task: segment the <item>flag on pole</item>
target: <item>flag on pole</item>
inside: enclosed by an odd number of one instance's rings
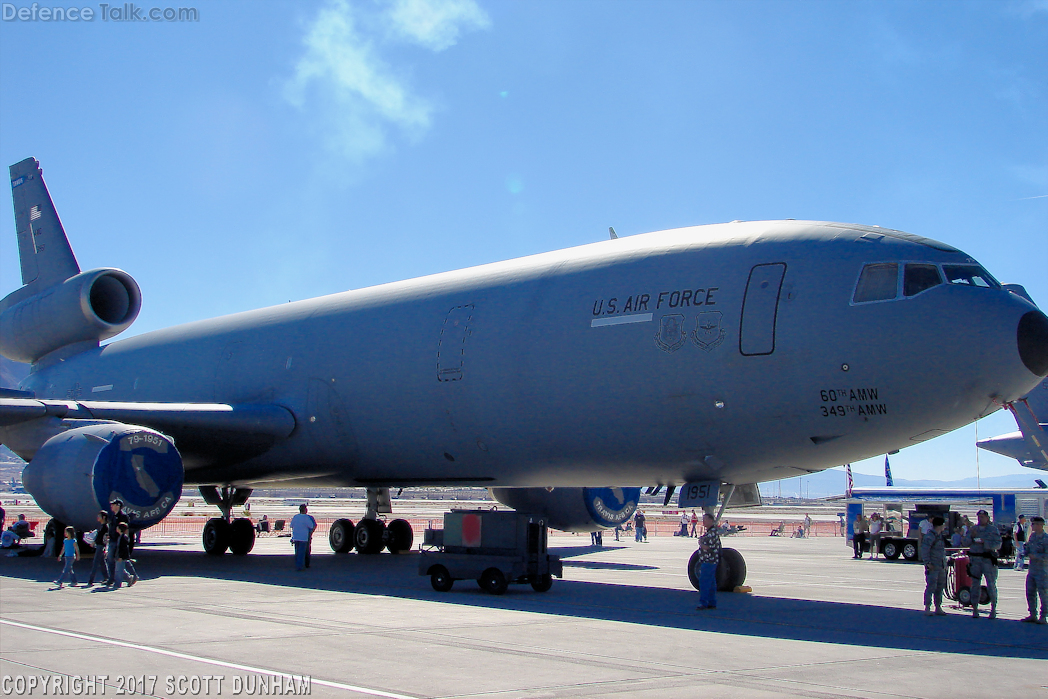
[[[894,484],[890,469],[888,455],[886,455],[884,464],[886,485],[888,487],[893,487]]]
[[[849,464],[845,464],[847,480],[846,491],[845,496],[850,498],[852,496],[853,484],[853,480],[850,463]]]

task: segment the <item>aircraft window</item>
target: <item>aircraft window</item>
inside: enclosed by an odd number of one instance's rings
[[[898,265],[894,263],[877,263],[875,264],[868,264],[864,267],[857,284],[853,298],[853,302],[858,303],[888,300],[894,299],[897,295],[898,281]]]
[[[980,266],[976,265],[943,265],[943,270],[949,283],[954,284],[961,284],[985,288],[1000,288],[1000,284]]]
[[[938,267],[932,264],[906,264],[904,275],[904,296],[911,297],[943,283]]]

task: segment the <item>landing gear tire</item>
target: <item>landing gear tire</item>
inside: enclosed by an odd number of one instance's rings
[[[231,553],[235,555],[246,555],[252,550],[255,542],[255,531],[254,526],[250,519],[244,518],[238,518],[233,521],[229,528],[228,546]]]
[[[737,550],[729,548],[722,548],[716,576],[718,592],[732,592],[738,587],[744,584],[746,576],[746,565],[743,557]]]
[[[701,562],[699,559],[699,552],[697,549],[692,555],[687,565],[688,576],[691,583],[696,590],[700,590],[700,572]]]
[[[903,558],[908,561],[915,561],[918,557],[918,552],[917,547],[915,544],[908,542],[903,545],[901,553]]]
[[[411,526],[406,520],[400,519],[395,519],[386,526],[386,548],[391,553],[397,553],[410,551],[413,541],[413,531]]]
[[[552,574],[547,574],[536,576],[530,581],[530,583],[533,589],[538,592],[546,592],[551,589],[553,582]]]
[[[355,527],[352,521],[348,519],[337,519],[331,526],[329,530],[329,544],[332,550],[336,553],[347,553],[353,549],[355,541]]]
[[[884,543],[882,551],[886,559],[893,560],[897,560],[902,552],[898,544],[892,541],[889,541]]]
[[[436,565],[429,569],[431,585],[435,591],[442,592],[446,592],[452,589],[454,581],[449,572],[443,565]]]
[[[202,535],[202,540],[204,549],[207,554],[217,556],[223,555],[229,546],[230,538],[230,526],[229,522],[222,518],[211,518],[205,525]]]
[[[493,567],[484,571],[478,581],[479,586],[490,594],[501,595],[507,591],[508,583],[504,575],[499,569]]]
[[[378,520],[374,520],[365,519],[359,521],[355,528],[354,535],[355,546],[358,553],[363,554],[376,554],[380,552],[384,546],[383,537],[385,529],[384,523]]]

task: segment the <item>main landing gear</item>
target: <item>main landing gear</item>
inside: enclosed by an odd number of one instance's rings
[[[213,486],[200,486],[199,491],[207,504],[216,505],[220,510],[223,516],[209,519],[203,530],[202,539],[205,552],[211,555],[222,555],[228,550],[235,555],[245,555],[251,551],[255,542],[255,527],[249,518],[232,518],[232,508],[244,505],[253,491],[249,488],[240,488],[233,486],[225,486],[220,489]]]
[[[395,519],[387,523],[377,518],[381,514],[391,514],[392,510],[389,488],[385,487],[367,487],[367,507],[365,516],[355,524],[350,519],[342,518],[335,521],[329,530],[329,544],[335,553],[346,553],[355,548],[359,554],[377,554],[385,548],[393,554],[410,550],[413,542],[413,531],[407,520]]]
[[[744,584],[746,576],[746,565],[743,557],[737,550],[729,548],[722,548],[716,572],[717,590],[723,592],[730,592]],[[699,579],[700,563],[698,550],[691,557],[688,564],[688,578],[696,590],[700,589]]]

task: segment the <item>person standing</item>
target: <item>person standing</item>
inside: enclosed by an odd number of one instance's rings
[[[716,570],[720,558],[721,546],[721,541],[712,515],[706,512],[703,516],[703,524],[706,532],[699,538],[699,552],[700,570],[699,574],[700,590],[700,603],[697,610],[716,609]]]
[[[108,527],[110,534],[107,549],[107,562],[109,569],[109,577],[105,584],[114,585],[116,576],[116,561],[118,556],[117,545],[119,537],[115,535],[122,523],[129,530],[130,521],[128,516],[123,510],[123,502],[119,499],[113,499],[110,504],[111,513],[108,518]],[[131,546],[129,538],[128,543],[128,554],[124,559],[123,569],[129,570],[136,581],[137,579],[137,572],[131,560]]]
[[[698,538],[698,534],[697,530],[699,519],[694,509],[693,509],[690,516],[691,526],[690,536],[694,538]]]
[[[1024,514],[1020,514],[1012,530],[1015,550],[1015,554],[1014,569],[1020,571],[1024,569],[1025,548],[1025,543],[1028,535],[1026,519]]]
[[[116,560],[115,558],[116,572],[114,573],[115,581],[113,587],[118,590],[126,579],[129,587],[133,586],[138,580],[137,572],[129,573],[128,569],[131,553],[130,542],[128,533],[129,529],[127,523],[122,522],[117,525],[116,534]]]
[[[856,515],[853,525],[853,550],[854,552],[853,559],[861,559],[866,538],[866,520],[861,512]]]
[[[942,534],[945,524],[944,517],[935,517],[931,521],[933,527],[932,531],[921,539],[922,556],[926,577],[926,586],[924,594],[924,612],[925,616],[938,615],[946,615],[942,608],[942,601],[946,583],[945,541]],[[930,611],[933,598],[935,606],[934,612]]]
[[[920,546],[923,540],[924,536],[930,534],[933,528],[932,520],[933,516],[932,514],[928,514],[925,518],[920,521],[918,525],[918,545]]]
[[[972,581],[971,590],[972,618],[979,618],[978,606],[981,592],[981,579],[985,578],[991,604],[990,619],[996,619],[997,591],[996,583],[997,577],[996,554],[1003,542],[996,525],[992,523],[986,510],[980,510],[977,514],[977,524],[970,528],[963,542],[969,549],[970,568]]]
[[[635,542],[641,542],[646,539],[646,534],[645,515],[639,508],[636,512],[634,519],[635,537]]]
[[[79,550],[77,544],[75,531],[73,527],[69,526],[64,529],[64,539],[62,547],[62,553],[55,559],[60,561],[64,558],[65,559],[63,571],[59,577],[55,582],[57,589],[62,589],[65,580],[68,575],[71,586],[75,587],[77,583],[75,572],[73,566],[74,562],[79,561]]]
[[[680,520],[680,529],[678,535],[685,538],[688,534],[688,526],[690,519],[686,510],[682,510]]]
[[[292,518],[290,524],[292,532],[291,542],[295,551],[295,563],[296,571],[303,571],[307,566],[307,556],[312,535],[316,527],[316,520],[308,514],[307,504],[300,504],[299,513]]]
[[[811,534],[811,529],[813,520],[811,519],[810,514],[805,514],[804,522],[805,538],[810,538]]]
[[[881,535],[883,528],[883,521],[878,513],[874,513],[871,517],[869,525],[870,537],[870,560],[879,557],[880,551],[880,545]]]
[[[110,573],[107,558],[108,526],[108,513],[104,510],[100,510],[97,516],[98,526],[96,531],[94,543],[94,553],[91,571],[87,583],[87,587],[93,587],[96,574],[98,575],[100,568],[102,573],[101,578],[103,582],[109,579]]]
[[[1030,560],[1025,589],[1029,612],[1029,616],[1021,620],[1029,623],[1048,624],[1048,536],[1044,529],[1045,519],[1036,515],[1032,520],[1032,530],[1026,543],[1026,552]],[[1040,614],[1037,616],[1037,604],[1038,596],[1040,601]]]

